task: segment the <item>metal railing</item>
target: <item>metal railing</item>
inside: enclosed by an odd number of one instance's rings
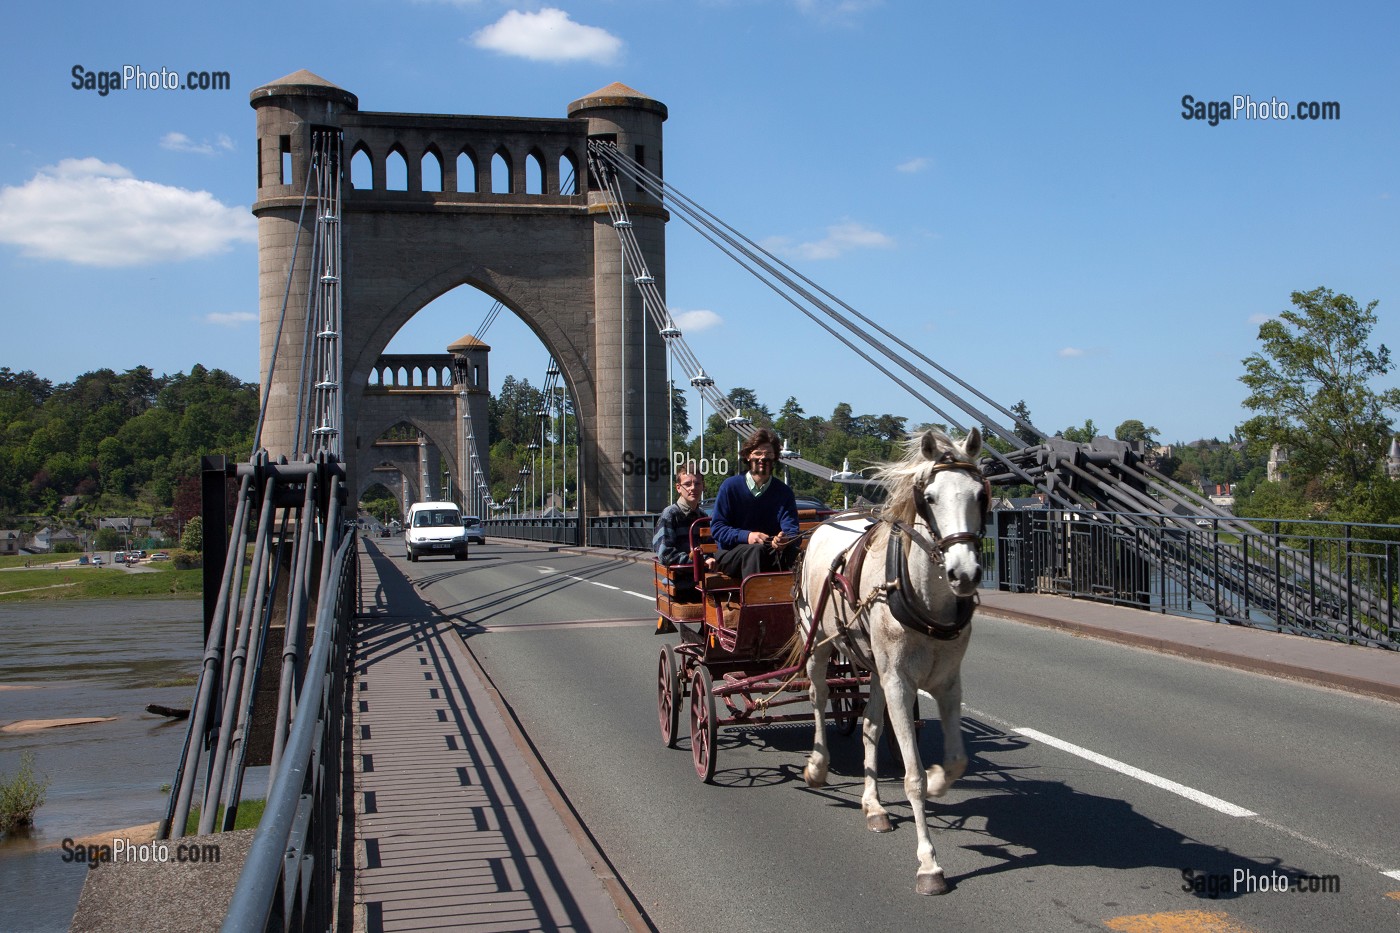
[[[1400,527],[1317,522],[1231,521],[1228,526],[1214,518],[1046,509],[995,513],[995,560],[985,581],[1007,591],[1064,595],[1165,613],[1377,647],[1400,649],[1395,603],[1400,570]]]
[[[328,548],[313,641],[299,705],[249,854],[241,873],[222,927],[225,931],[330,930],[336,909],[336,881],[341,835],[343,744],[350,719],[347,660],[352,620],[358,608],[358,563],[355,534],[346,534],[332,556]]]

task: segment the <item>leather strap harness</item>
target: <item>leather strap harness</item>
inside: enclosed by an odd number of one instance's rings
[[[808,636],[806,651],[810,652],[816,628],[833,589],[839,591],[849,613],[837,612],[835,619],[844,650],[854,662],[870,671],[874,666],[862,646],[869,644],[868,609],[883,597],[893,617],[908,630],[939,640],[955,639],[969,624],[977,604],[977,596],[955,597],[956,611],[951,622],[931,614],[913,594],[908,569],[908,555],[914,545],[919,546],[933,563],[941,567],[946,549],[962,542],[978,548],[983,535],[990,496],[988,482],[975,464],[949,458],[933,466],[928,483],[938,471],[957,470],[969,473],[982,481],[982,527],[976,532],[968,531],[937,538],[927,538],[902,521],[863,510],[843,512],[829,519],[826,523],[861,515],[873,519],[855,541],[834,558],[828,570],[812,614],[813,624]],[[861,575],[866,557],[879,527],[890,526],[886,545],[884,582],[873,587],[864,599],[859,598]],[[915,489],[915,508],[932,534],[936,534],[936,524],[924,493],[927,483]],[[794,579],[801,579],[799,569]]]

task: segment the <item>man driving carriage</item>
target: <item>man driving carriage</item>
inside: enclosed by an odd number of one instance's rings
[[[718,570],[732,577],[741,578],[755,573],[791,570],[800,551],[792,545],[801,537],[795,497],[790,487],[774,476],[780,445],[775,434],[767,428],[759,428],[739,453],[748,467],[748,472],[728,478],[721,484],[711,520],[711,534],[720,549],[717,561]]]

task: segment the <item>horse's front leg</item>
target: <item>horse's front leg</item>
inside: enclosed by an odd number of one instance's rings
[[[825,786],[829,765],[829,755],[826,740],[825,711],[829,696],[829,686],[827,680],[828,668],[834,646],[819,638],[807,662],[807,672],[810,684],[809,695],[812,704],[815,724],[813,747],[803,773],[807,785],[814,788]]]
[[[916,892],[923,895],[946,894],[947,886],[943,871],[936,861],[926,819],[925,800],[928,791],[927,776],[922,766],[912,712],[916,687],[900,678],[889,685],[887,699],[890,721],[905,764],[904,786],[910,805],[916,832],[918,868],[916,876]]]
[[[942,797],[951,785],[964,774],[968,763],[963,743],[961,728],[961,692],[960,673],[956,673],[947,686],[936,694],[944,740],[944,757],[942,765],[932,764],[926,772],[927,797]]]
[[[885,697],[878,673],[871,675],[869,696],[864,710],[862,728],[864,763],[864,782],[861,804],[869,829],[874,832],[889,832],[893,829],[887,812],[879,800],[877,760],[878,745],[884,722]]]

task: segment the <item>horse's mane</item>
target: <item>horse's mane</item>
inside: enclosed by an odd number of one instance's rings
[[[904,453],[900,460],[876,463],[873,478],[885,491],[886,497],[880,515],[912,525],[917,515],[914,492],[929,481],[936,461],[927,458],[923,451],[924,433],[931,434],[937,450],[955,450],[955,443],[943,432],[930,430],[926,432],[909,436],[903,442]]]

